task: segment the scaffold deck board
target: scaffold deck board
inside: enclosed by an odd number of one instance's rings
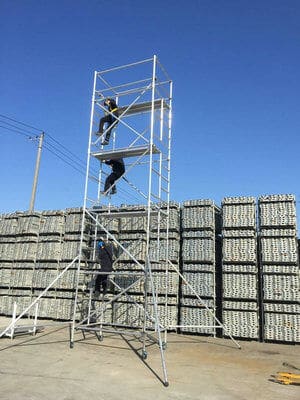
[[[99,208],[100,209],[95,208],[88,210],[92,213],[99,213],[101,217],[109,218],[113,219],[114,218],[120,218],[137,217],[141,217],[149,215],[147,210],[135,210],[123,212],[122,211],[118,212],[103,212],[103,209]],[[158,215],[158,210],[150,210],[150,216],[154,216]],[[160,212],[163,213],[163,211]]]
[[[140,113],[151,112],[152,108],[152,101],[140,103],[133,104],[127,111],[128,106],[119,107],[118,109],[119,115],[121,115],[125,112],[124,116],[134,115]],[[162,99],[158,99],[153,102],[153,106],[155,110],[162,108],[169,108],[167,104]]]
[[[150,154],[151,149],[151,145],[146,145],[142,146],[135,146],[131,147],[105,151],[95,152],[91,154],[93,156],[99,160],[101,161],[106,160],[117,159],[122,158],[135,157],[143,155],[147,155]],[[152,153],[155,154],[159,154],[160,152],[158,148],[154,145],[152,145]]]

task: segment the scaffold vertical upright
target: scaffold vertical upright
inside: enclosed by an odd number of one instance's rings
[[[168,385],[167,371],[164,354],[167,338],[168,314],[167,309],[168,277],[170,177],[172,116],[172,82],[156,55],[149,59],[101,71],[95,71],[93,88],[82,220],[81,236],[74,309],[70,335],[70,347],[74,346],[76,331],[81,331],[84,337],[87,332],[94,332],[100,341],[106,331],[133,335],[141,341],[142,347],[140,354],[144,360],[147,356],[147,345],[149,341],[158,345],[161,357],[164,385]],[[98,239],[103,236],[114,245],[115,253],[114,270],[110,275],[111,294],[102,297],[100,302],[95,301],[91,282],[102,271],[97,264],[96,253]],[[142,256],[135,250],[123,243],[116,227],[120,223],[120,219],[128,217],[143,220],[145,230],[144,234],[139,233],[139,239],[136,243],[143,248]],[[118,103],[118,114],[110,128],[113,134],[111,146],[103,141],[108,129],[104,130],[103,135],[97,137],[99,120],[104,112],[113,116],[111,111],[106,110],[104,100],[110,98]],[[113,195],[104,189],[104,183],[107,176],[106,161],[124,159],[126,168],[124,174],[113,183],[118,192]],[[166,274],[165,301],[164,308],[158,307],[157,283],[153,274],[153,265]],[[134,306],[139,319],[122,319],[117,308],[119,300],[125,300],[123,305]],[[125,256],[130,262],[130,269],[118,268],[118,262]],[[136,287],[142,287],[142,295],[138,298],[132,295]],[[121,207],[123,198],[130,198],[131,207]],[[84,240],[88,234],[90,246],[86,248]],[[163,247],[161,229],[162,223],[165,228],[163,238]]]

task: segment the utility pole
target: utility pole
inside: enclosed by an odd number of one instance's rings
[[[43,131],[39,137],[39,142],[37,156],[36,162],[35,171],[32,189],[30,205],[29,211],[31,212],[34,210],[34,206],[36,193],[37,184],[39,172],[40,162],[42,148],[43,144],[44,137],[44,133]]]

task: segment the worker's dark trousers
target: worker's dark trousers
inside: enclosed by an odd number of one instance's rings
[[[96,281],[95,284],[95,292],[101,292],[101,287],[103,290],[103,294],[105,295],[107,293],[108,279],[108,275],[102,274],[104,275],[97,275]]]
[[[114,125],[113,127],[117,126],[118,120],[114,117],[115,115],[117,117],[118,117],[118,113],[116,112],[112,114],[114,115],[114,116],[110,115],[111,114],[109,114],[105,116],[100,119],[99,128],[99,133],[102,134],[103,134],[103,130],[105,122],[106,123],[108,124],[106,130],[106,135],[104,139],[105,141],[109,142],[110,137],[112,128],[111,127],[114,122],[117,121]]]
[[[122,176],[122,174],[117,174],[114,172],[113,172],[106,178],[104,187],[104,191],[107,192],[109,189],[114,183],[114,182]],[[116,191],[116,187],[115,185],[112,189],[112,193]]]

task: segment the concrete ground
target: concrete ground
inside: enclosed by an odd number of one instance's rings
[[[76,333],[76,343],[72,350],[69,346],[69,327],[55,326],[47,328],[35,336],[19,336],[12,341],[8,338],[0,339],[0,400],[117,400],[121,399],[138,400],[197,400],[300,400],[300,386],[282,385],[270,381],[272,375],[279,371],[300,372],[281,365],[285,362],[300,367],[300,347],[292,345],[264,344],[245,341],[240,342],[242,349],[238,350],[230,340],[168,334],[168,347],[165,353],[170,385],[165,388],[161,382],[162,372],[158,347],[152,346],[148,348],[148,357],[145,362],[141,360],[133,349],[140,349],[140,344],[131,337],[123,338],[118,335],[108,334],[101,343],[90,333],[83,342],[81,333]],[[0,324],[3,328],[9,321],[1,317]]]

